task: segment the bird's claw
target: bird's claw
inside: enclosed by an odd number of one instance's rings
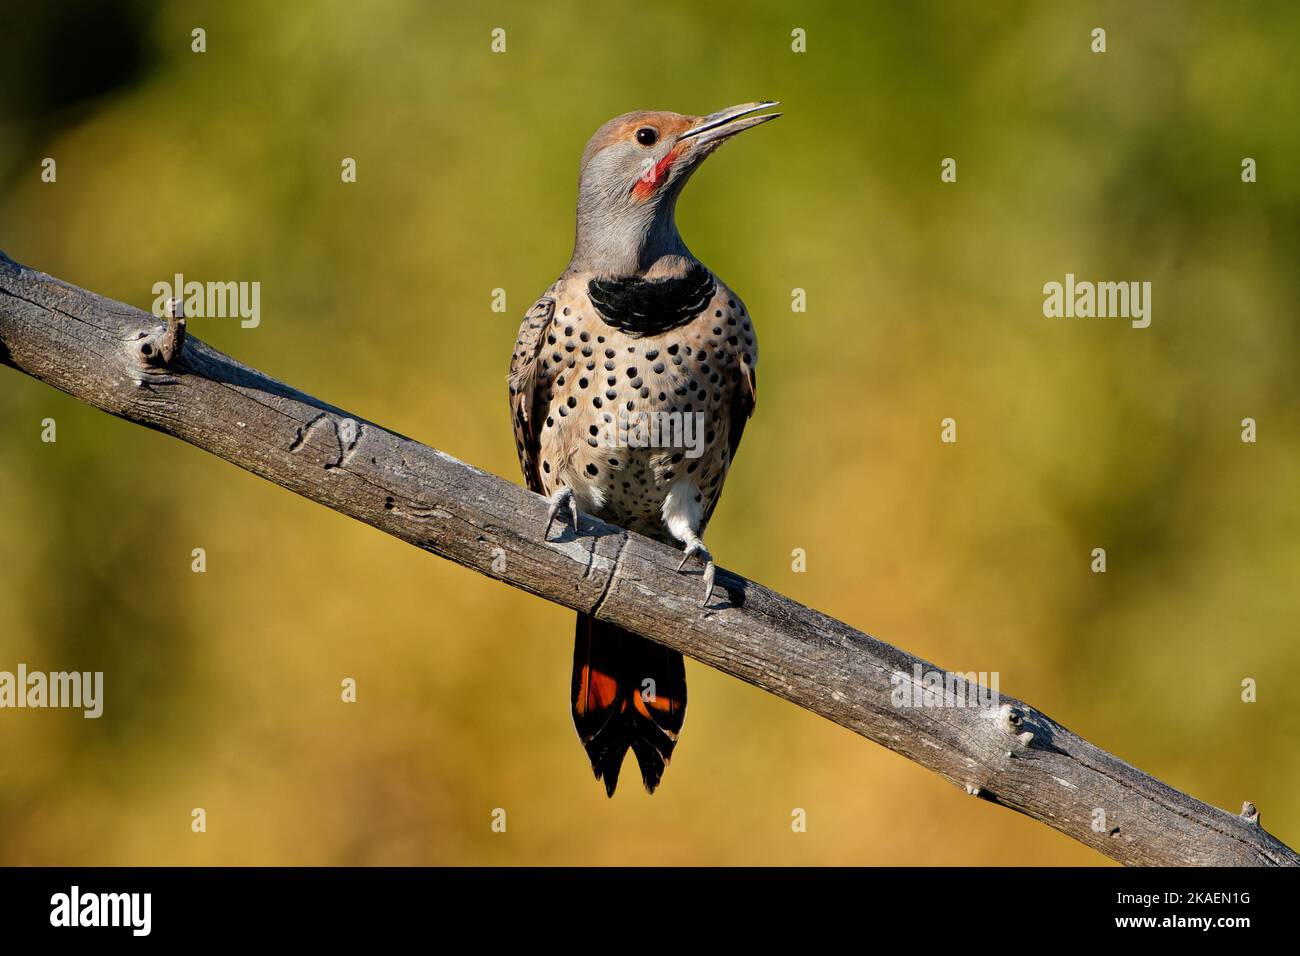
[[[687,545],[683,559],[679,565],[678,572],[682,572],[690,559],[697,556],[704,562],[703,577],[705,587],[702,605],[707,605],[713,589],[716,568],[712,556],[700,540],[696,539]]]
[[[549,500],[547,520],[543,536],[544,541],[548,536],[552,525],[561,507],[567,506],[571,513],[575,536],[578,531],[579,523],[579,509],[574,498],[572,489],[566,485],[557,489],[552,495]]]

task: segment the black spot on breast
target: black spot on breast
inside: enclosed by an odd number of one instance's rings
[[[704,310],[713,296],[716,287],[712,274],[697,261],[681,276],[649,280],[637,277],[589,280],[588,297],[605,323],[634,337],[658,334],[685,325]]]

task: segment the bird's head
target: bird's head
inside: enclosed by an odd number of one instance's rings
[[[779,113],[754,114],[778,104],[769,100],[734,106],[703,117],[660,111],[642,111],[625,114],[608,121],[596,131],[585,148],[580,166],[577,237],[572,268],[585,268],[608,274],[633,274],[644,271],[665,255],[689,255],[677,233],[674,218],[676,200],[688,178],[710,154],[733,135],[779,117]]]

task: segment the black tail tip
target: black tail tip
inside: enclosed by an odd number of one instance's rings
[[[645,784],[646,792],[653,796],[663,778],[663,772],[669,764],[650,742],[637,737],[630,743],[606,750],[591,760],[591,767],[596,779],[604,782],[604,795],[612,797],[619,784],[619,774],[630,749],[636,758],[638,767],[641,771],[641,783]]]
[[[660,782],[667,765],[667,761],[664,756],[651,741],[644,736],[633,737],[631,745],[640,769],[644,786],[648,794],[653,794]],[[669,744],[669,754],[671,754],[671,744]]]
[[[634,738],[631,743],[609,749],[592,760],[592,767],[596,780],[603,781],[608,798],[613,798],[618,783],[621,769],[628,750],[633,750],[646,792],[652,796],[660,783],[667,764],[663,757],[652,744],[640,738]]]
[[[627,744],[605,749],[602,753],[590,755],[592,767],[595,777],[599,781],[603,781],[608,797],[612,798],[617,786],[621,768],[627,749]]]

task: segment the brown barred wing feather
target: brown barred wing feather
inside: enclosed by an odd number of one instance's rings
[[[555,300],[548,295],[542,297],[529,309],[522,322],[511,362],[508,379],[513,428],[522,471],[529,490],[545,494],[539,467],[538,410],[535,406],[538,365],[547,327],[554,320]]]

